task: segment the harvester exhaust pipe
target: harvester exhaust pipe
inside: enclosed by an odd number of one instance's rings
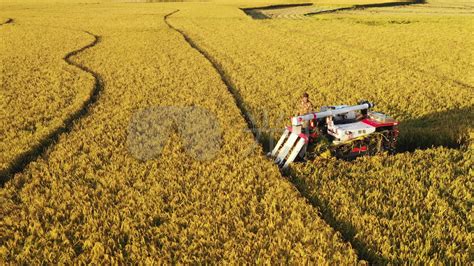
[[[348,112],[362,110],[371,108],[374,104],[367,102],[358,105],[345,107],[336,109],[332,109],[320,112],[309,113],[301,116],[296,116],[291,118],[292,126],[286,128],[272,151],[272,152],[267,155],[275,159],[275,163],[284,169],[288,167],[288,165],[294,161],[305,145],[309,142],[309,138],[308,134],[302,132],[302,128],[303,122],[321,118],[343,114]]]

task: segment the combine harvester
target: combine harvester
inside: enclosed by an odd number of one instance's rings
[[[353,106],[342,105],[340,106],[326,106],[321,108],[320,112],[311,113],[291,118],[292,126],[287,127],[274,148],[268,155],[274,158],[276,164],[283,168],[285,168],[298,157],[301,158],[309,158],[317,154],[318,151],[325,150],[321,155],[331,155],[337,158],[348,159],[352,159],[364,155],[372,155],[384,152],[395,153],[398,135],[397,121],[381,113],[369,111],[375,104],[365,101]]]

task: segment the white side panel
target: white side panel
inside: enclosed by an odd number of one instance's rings
[[[296,145],[293,149],[291,153],[285,163],[283,167],[283,168],[287,168],[289,164],[293,162],[300,151],[305,144],[305,140],[301,138],[300,138]]]
[[[285,129],[284,133],[283,131],[283,134],[272,151],[270,155],[274,157],[277,153],[278,151],[281,147],[283,143],[287,137],[289,133],[288,129]]]
[[[285,143],[283,147],[280,151],[275,161],[278,164],[284,160],[295,143],[299,136],[295,134],[291,133],[288,139]]]

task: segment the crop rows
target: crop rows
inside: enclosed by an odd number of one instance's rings
[[[164,23],[163,16],[172,11],[161,6],[127,6],[112,9],[104,16],[101,8],[84,6],[69,17],[40,20],[43,27],[60,23],[63,27],[87,29],[103,37],[99,45],[84,51],[73,60],[103,76],[104,87],[100,98],[83,118],[76,122],[70,132],[61,135],[53,147],[6,183],[0,194],[1,210],[0,230],[1,238],[0,254],[3,261],[31,264],[85,262],[103,263],[160,262],[206,262],[217,261],[242,263],[246,261],[333,264],[354,264],[358,258],[349,244],[320,218],[316,209],[307,204],[290,183],[284,181],[276,167],[261,156],[261,148],[256,145],[233,98],[210,63],[186,43],[182,36]],[[178,118],[164,129],[179,133],[183,126],[201,135],[221,135],[220,148],[212,160],[195,160],[203,148],[198,145],[188,148],[179,134],[170,134],[160,154],[152,158],[136,157],[146,148],[156,143],[142,134],[153,132],[170,117]],[[208,128],[203,124],[203,114],[218,122],[215,127]],[[67,8],[56,7],[54,12],[66,12]],[[132,132],[138,139],[129,139]],[[204,128],[215,131],[200,132]]]

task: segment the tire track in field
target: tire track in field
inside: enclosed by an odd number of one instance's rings
[[[13,18],[8,18],[5,22],[1,23],[0,22],[0,26],[2,26],[7,24],[11,24],[15,21],[14,20]]]
[[[318,209],[321,218],[336,231],[340,233],[342,239],[346,242],[350,243],[352,248],[357,251],[358,261],[365,260],[371,265],[387,264],[391,262],[390,260],[377,253],[367,243],[355,238],[358,232],[356,228],[349,222],[342,220],[338,220],[332,209],[328,207],[328,204],[325,204],[323,200],[316,195],[312,194],[309,188],[312,184],[307,183],[305,179],[298,176],[296,172],[291,167],[283,174],[290,179],[290,181],[297,190],[310,204]]]
[[[218,73],[222,81],[226,86],[228,90],[234,98],[235,102],[248,125],[255,139],[260,139],[260,135],[256,126],[248,110],[243,103],[243,99],[239,93],[234,87],[222,68],[209,54],[198,46],[186,33],[169,23],[168,18],[175,13],[179,12],[179,10],[176,10],[164,16],[164,20],[167,25],[173,30],[181,34],[182,36],[189,45],[203,56],[204,56],[206,60],[210,62],[213,67]]]
[[[85,101],[79,109],[73,113],[63,121],[63,125],[55,129],[27,151],[17,156],[8,167],[0,172],[0,182],[2,186],[16,174],[22,172],[29,164],[45,154],[48,149],[56,144],[61,134],[65,134],[71,132],[75,123],[89,113],[89,111],[92,105],[97,102],[104,85],[102,77],[88,67],[74,61],[72,58],[82,52],[95,46],[101,42],[101,37],[88,31],[82,31],[95,39],[92,42],[76,50],[69,52],[62,58],[68,65],[73,66],[93,76],[95,82],[89,98]],[[13,19],[9,21],[12,23]]]
[[[168,20],[170,16],[180,11],[176,10],[164,16],[165,23],[173,30],[179,33],[191,47],[197,51],[209,61],[218,74],[230,93],[234,97],[235,102],[253,135],[255,139],[263,148],[265,144],[261,136],[264,136],[257,126],[245,105],[242,97],[218,62],[207,52],[201,48],[183,31],[173,26]],[[324,213],[320,217],[324,220],[327,225],[331,227],[335,232],[339,232],[343,241],[350,243],[352,248],[356,250],[359,261],[364,260],[372,264],[375,254],[371,254],[367,256],[369,249],[364,243],[354,242],[354,238],[355,234],[350,234],[344,230],[338,230],[340,223],[338,224],[333,216],[328,213]],[[282,176],[287,177],[287,181],[291,183],[302,197],[313,207],[320,212],[322,208],[322,206],[318,200],[313,198],[306,190],[301,179],[297,177],[290,171],[281,171]],[[378,261],[384,260],[382,258],[377,257]]]

